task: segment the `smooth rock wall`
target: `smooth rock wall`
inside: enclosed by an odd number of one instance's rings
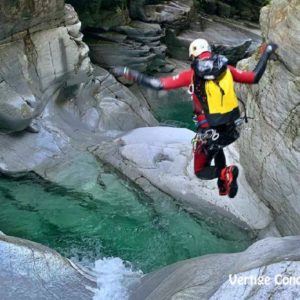
[[[31,32],[44,29],[48,29],[63,23],[64,11],[63,13],[64,4],[64,0],[21,0],[19,1],[3,0],[0,3],[0,45],[4,39],[10,40],[14,38],[13,35],[26,30],[30,30]]]
[[[75,11],[70,6],[66,6],[65,13],[64,26],[35,32],[36,33],[25,32],[23,36],[13,41],[0,45],[0,55],[1,59],[0,70],[0,130],[12,132],[24,130],[31,123],[32,119],[40,115],[48,101],[52,98],[54,93],[68,81],[75,77],[80,77],[80,74],[85,77],[90,74],[92,70],[88,53],[88,47],[82,41],[82,34],[80,34],[80,22]]]
[[[55,160],[74,152],[72,140],[83,152],[91,145],[97,144],[102,140],[140,126],[149,126],[157,124],[145,101],[137,99],[128,89],[116,81],[114,77],[105,70],[91,65],[89,57],[89,48],[82,40],[83,36],[80,30],[81,24],[75,11],[72,6],[66,5],[64,9],[64,25],[58,27],[31,33],[26,31],[24,35],[13,41],[0,45],[0,132],[17,134],[0,134],[1,153],[0,166],[0,172],[11,174],[22,172],[36,171],[44,177],[43,165],[55,164]],[[23,130],[25,129],[36,132],[35,135]]]
[[[247,180],[256,192],[261,200],[270,208],[274,216],[278,228],[283,235],[300,234],[300,174],[299,170],[300,162],[300,68],[300,2],[296,0],[292,1],[274,0],[271,5],[264,8],[261,15],[262,32],[266,40],[277,43],[279,47],[276,52],[275,61],[269,61],[266,71],[259,84],[255,87],[242,85],[238,88],[239,96],[247,102],[248,114],[256,119],[250,121],[249,125],[251,129],[243,132],[243,136],[239,140],[239,146],[241,158],[241,163],[245,168]],[[258,57],[254,56],[249,59],[241,62],[238,66],[244,69],[252,69],[257,62]]]

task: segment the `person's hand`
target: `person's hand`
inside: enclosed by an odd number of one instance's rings
[[[113,71],[111,71],[114,76],[119,77],[124,76],[125,74],[125,69],[127,68],[123,67],[116,67],[111,70]]]
[[[275,43],[268,43],[266,48],[266,52],[271,54],[275,52],[278,47],[279,46]]]
[[[132,80],[147,87],[149,87],[153,89],[159,90],[163,89],[163,85],[159,78],[157,78],[151,77],[139,72],[139,71],[129,69],[128,67],[117,67],[111,70],[111,72],[117,77],[124,76],[127,80]]]
[[[143,74],[137,71],[129,69],[128,67],[117,67],[113,69],[112,72],[116,77],[124,76],[126,79],[135,81],[140,82],[143,78]]]

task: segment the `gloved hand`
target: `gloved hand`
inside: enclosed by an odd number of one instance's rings
[[[267,63],[270,58],[272,58],[273,54],[276,50],[278,47],[278,45],[274,43],[267,43],[269,44],[265,44],[260,48],[261,56],[258,63],[257,64],[253,71],[255,73],[254,82],[252,83],[258,83],[262,76],[266,68]]]
[[[158,78],[151,77],[137,71],[129,69],[128,67],[117,67],[112,70],[112,72],[116,77],[123,76],[127,79],[129,80],[133,80],[138,83],[151,88],[154,89],[159,90],[163,89],[163,86],[161,82]]]
[[[116,77],[124,76],[126,79],[133,80],[139,82],[141,77],[142,76],[143,76],[140,72],[133,70],[132,70],[127,67],[117,67],[113,69],[112,72]]]
[[[119,77],[124,76],[125,72],[124,73],[125,67],[116,67],[111,70],[111,71],[114,76]]]
[[[266,52],[271,54],[275,52],[278,47],[278,45],[274,43],[268,43],[265,50]]]

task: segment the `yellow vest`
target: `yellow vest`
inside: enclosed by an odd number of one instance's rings
[[[213,127],[233,122],[240,117],[240,114],[238,104],[238,99],[235,92],[234,87],[234,83],[232,75],[228,68],[221,76],[214,80],[202,80],[198,81],[196,77],[194,77],[194,86],[199,84],[199,88],[195,86],[195,93],[197,97],[201,103],[205,113],[206,119],[209,125]],[[203,88],[204,96],[201,91],[202,91],[201,85]]]
[[[207,80],[205,83],[205,88],[207,99],[209,114],[224,114],[230,112],[234,109],[238,107],[238,99],[235,92],[234,87],[234,83],[232,75],[229,69],[227,69],[222,77],[217,80]]]

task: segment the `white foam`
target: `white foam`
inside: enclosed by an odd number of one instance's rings
[[[124,262],[119,258],[103,258],[95,262],[95,270],[97,274],[97,285],[98,287],[92,300],[127,300],[129,297],[129,293],[128,291],[129,287],[138,282],[142,275],[142,271],[133,271],[130,266],[126,266]]]

